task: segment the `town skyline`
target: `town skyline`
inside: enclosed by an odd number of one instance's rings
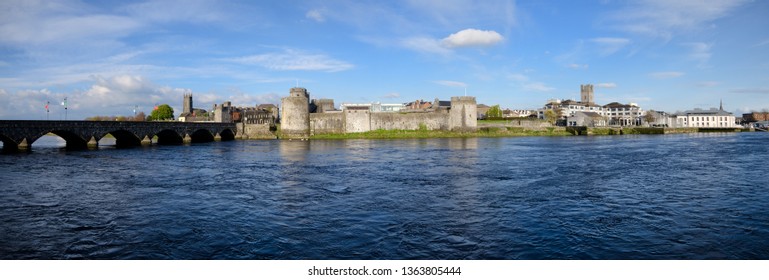
[[[120,3],[69,1],[46,3],[8,0],[0,5],[0,101],[0,119],[46,119],[45,105],[50,102],[50,119],[58,119],[64,112],[61,102],[68,98],[68,119],[79,119],[99,115],[130,115],[135,108],[148,114],[156,104],[168,104],[181,112],[181,95],[191,92],[202,109],[230,100],[234,105],[277,104],[297,82],[318,98],[331,98],[340,103],[378,102],[397,103],[465,95],[477,96],[479,103],[514,109],[539,109],[550,99],[579,99],[579,84],[594,84],[597,104],[615,102],[639,104],[642,108],[671,112],[716,107],[722,99],[725,110],[738,114],[769,109],[769,32],[761,27],[769,25],[767,2],[734,0],[692,1],[652,1],[621,2],[603,1],[573,3],[506,1],[400,1],[396,2],[300,1],[269,3],[194,1],[148,1]]]

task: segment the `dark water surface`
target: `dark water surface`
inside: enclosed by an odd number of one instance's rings
[[[769,133],[711,134],[586,137],[546,137],[401,140],[291,141],[239,141],[191,145],[125,149],[103,148],[97,151],[65,151],[51,138],[34,144],[32,154],[0,154],[0,259],[600,259],[769,259]]]

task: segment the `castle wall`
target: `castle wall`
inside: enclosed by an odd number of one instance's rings
[[[357,133],[380,129],[387,130],[416,130],[420,129],[435,130],[476,131],[477,127],[477,109],[475,97],[452,97],[451,109],[441,107],[434,110],[407,113],[397,112],[372,112],[368,110],[346,109],[341,112],[315,113],[310,113],[308,99],[309,95],[304,88],[292,88],[289,97],[282,98],[281,107],[281,135],[285,138],[304,138],[317,134],[340,133]]]
[[[420,129],[420,125],[424,125],[427,130],[442,130],[448,128],[448,113],[432,112],[408,113],[384,112],[379,113],[372,113],[370,119],[370,124],[371,130],[381,129],[388,130],[415,130]]]
[[[254,123],[253,124],[243,123],[238,123],[238,136],[244,139],[275,139],[276,135],[270,130],[271,127],[269,123],[262,123],[258,124]]]
[[[310,134],[312,135],[316,134],[337,133],[344,133],[345,131],[344,116],[342,112],[337,112],[333,113],[314,113],[309,115],[310,121]]]
[[[345,133],[349,133],[364,132],[371,130],[371,113],[367,110],[344,110],[343,112],[345,129]]]

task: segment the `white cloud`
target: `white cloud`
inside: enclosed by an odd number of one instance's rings
[[[227,59],[227,61],[251,65],[258,65],[271,70],[284,71],[294,71],[298,70],[309,71],[337,72],[351,69],[355,66],[350,63],[332,58],[324,54],[312,54],[301,51],[290,49],[280,53],[271,53]]]
[[[485,47],[494,45],[502,41],[503,37],[498,33],[494,31],[473,29],[466,29],[450,35],[442,40],[442,44],[450,48],[469,47]]]
[[[626,38],[604,37],[596,38],[589,40],[598,45],[600,55],[607,56],[615,53],[630,43],[630,40]]]
[[[617,84],[615,83],[600,83],[596,84],[596,87],[601,88],[616,88],[617,86]]]
[[[467,84],[463,82],[453,81],[441,80],[437,80],[439,81],[433,81],[434,83],[446,86],[453,87],[467,87]]]
[[[535,91],[544,92],[553,91],[555,88],[546,85],[546,84],[540,82],[537,82],[533,83],[523,84],[523,89],[527,91]]]
[[[314,9],[316,10],[311,10],[306,13],[305,17],[313,20],[317,22],[325,22],[326,19],[325,18],[321,12],[321,10],[320,10]]]
[[[658,79],[665,79],[681,77],[682,76],[686,74],[682,72],[669,71],[671,72],[657,72],[649,73],[648,75],[653,78]]]

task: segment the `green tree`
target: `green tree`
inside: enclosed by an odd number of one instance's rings
[[[158,106],[157,107],[157,108],[152,111],[150,115],[147,119],[148,121],[167,120],[173,120],[174,118],[174,112],[172,108],[167,104],[163,104]]]
[[[501,118],[503,114],[502,115],[502,110],[501,110],[499,105],[492,105],[487,112],[486,116],[489,118]]]

